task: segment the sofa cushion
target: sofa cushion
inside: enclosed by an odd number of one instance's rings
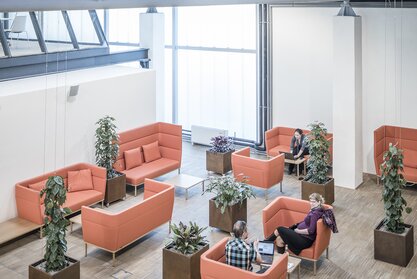
[[[125,151],[124,150],[125,168],[127,170],[128,170],[141,165],[143,163],[142,158],[141,149],[139,148],[129,150]]]
[[[144,154],[145,162],[149,163],[150,162],[154,161],[161,158],[161,154],[159,149],[159,145],[158,141],[153,142],[153,143],[145,145],[142,146]]]
[[[74,192],[78,191],[91,190],[94,188],[93,185],[91,170],[89,169],[83,169],[85,170],[73,171],[68,171],[68,192]]]
[[[156,160],[149,163],[145,163],[138,167],[128,170],[121,172],[126,174],[126,183],[133,185],[138,185],[144,182],[144,178],[154,178],[176,169],[179,168],[180,164],[178,161],[165,158],[160,159]]]
[[[403,152],[404,157],[403,160],[403,164],[405,167],[416,168],[417,168],[417,151],[409,149],[404,149]]]
[[[82,205],[88,206],[98,202],[102,200],[102,193],[98,191],[94,190],[84,190],[86,191],[69,192],[67,193],[67,197],[66,201],[63,206],[64,207],[69,207],[73,212],[76,211],[80,210]]]
[[[29,184],[28,187],[31,189],[38,191],[40,191],[45,188],[47,182],[47,178],[46,180],[43,180],[33,184]]]

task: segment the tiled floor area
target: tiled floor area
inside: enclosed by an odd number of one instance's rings
[[[301,278],[402,278],[406,279],[417,278],[417,257],[415,256],[406,268],[399,267],[373,260],[373,229],[383,216],[383,206],[381,200],[381,186],[376,185],[375,181],[369,180],[356,190],[352,190],[336,187],[334,209],[340,233],[332,236],[330,247],[330,259],[328,260],[323,256],[319,262],[317,275],[313,277],[313,267],[311,263],[303,261],[301,265]],[[168,223],[157,229],[128,247],[117,254],[115,267],[111,266],[112,258],[111,253],[89,246],[88,256],[84,258],[84,247],[82,237],[82,230],[78,225],[74,225],[74,231],[71,235],[68,231],[68,255],[81,260],[81,272],[82,278],[162,278],[162,249],[165,240],[168,236]],[[45,239],[39,239],[35,233],[0,248],[0,278],[27,278],[28,266],[42,257]],[[263,238],[262,229],[262,209],[275,198],[282,195],[300,198],[300,181],[294,176],[285,175],[282,194],[278,185],[269,191],[269,200],[265,202],[263,190],[255,189],[256,198],[248,201],[248,215],[249,235],[254,238]],[[189,199],[185,201],[185,191],[177,188],[176,193],[173,217],[173,222],[186,221],[194,221],[203,226],[208,226],[208,200],[213,196],[209,195],[201,195],[201,187],[194,187],[189,190]],[[183,145],[183,152],[182,173],[203,177],[207,176],[205,169],[205,153],[206,147],[194,146],[186,142]],[[404,196],[414,211],[404,217],[406,222],[417,226],[417,192],[413,190],[403,190]],[[142,194],[134,198],[129,188],[128,200],[112,204],[108,210],[118,211],[142,200]],[[211,244],[215,243],[229,234],[209,228],[205,231]],[[163,180],[176,176],[176,171],[159,178]],[[417,242],[415,242],[415,249],[417,253]]]

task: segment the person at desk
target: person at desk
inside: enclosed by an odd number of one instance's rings
[[[261,263],[262,261],[261,255],[259,254],[258,247],[258,239],[251,243],[248,239],[248,234],[246,222],[242,221],[237,221],[233,227],[233,233],[234,237],[229,240],[225,246],[226,264],[234,266],[246,270],[253,271],[252,262],[256,261],[257,263]]]
[[[287,245],[290,250],[297,255],[299,255],[303,249],[308,248],[312,246],[316,238],[317,234],[317,221],[323,216],[324,212],[324,198],[320,194],[316,193],[312,193],[309,197],[310,204],[311,210],[307,215],[302,222],[295,224],[290,227],[285,227],[281,226],[276,229],[273,234],[265,240],[271,241],[275,241],[277,246],[277,252],[283,254],[285,251],[285,245]]]
[[[290,147],[290,151],[294,156],[295,161],[299,158],[303,158],[305,156],[303,155],[308,155],[309,153],[307,145],[307,138],[303,133],[302,129],[297,128],[294,133],[294,135],[291,140]],[[294,164],[289,164],[289,168],[288,173],[290,175],[292,174],[295,166]]]

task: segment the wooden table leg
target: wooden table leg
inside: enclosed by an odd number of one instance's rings
[[[300,172],[299,166],[301,165],[297,164],[297,179],[299,176],[299,170]]]
[[[188,200],[188,189],[186,189],[186,200]]]

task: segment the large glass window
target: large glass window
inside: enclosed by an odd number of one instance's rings
[[[228,129],[229,135],[252,140],[256,139],[256,5],[251,5],[231,6],[191,7],[178,8],[178,45],[172,47],[178,49],[178,78],[177,83],[178,105],[177,109],[178,123],[183,125],[183,129],[190,129],[192,125],[197,125],[224,129]]]

